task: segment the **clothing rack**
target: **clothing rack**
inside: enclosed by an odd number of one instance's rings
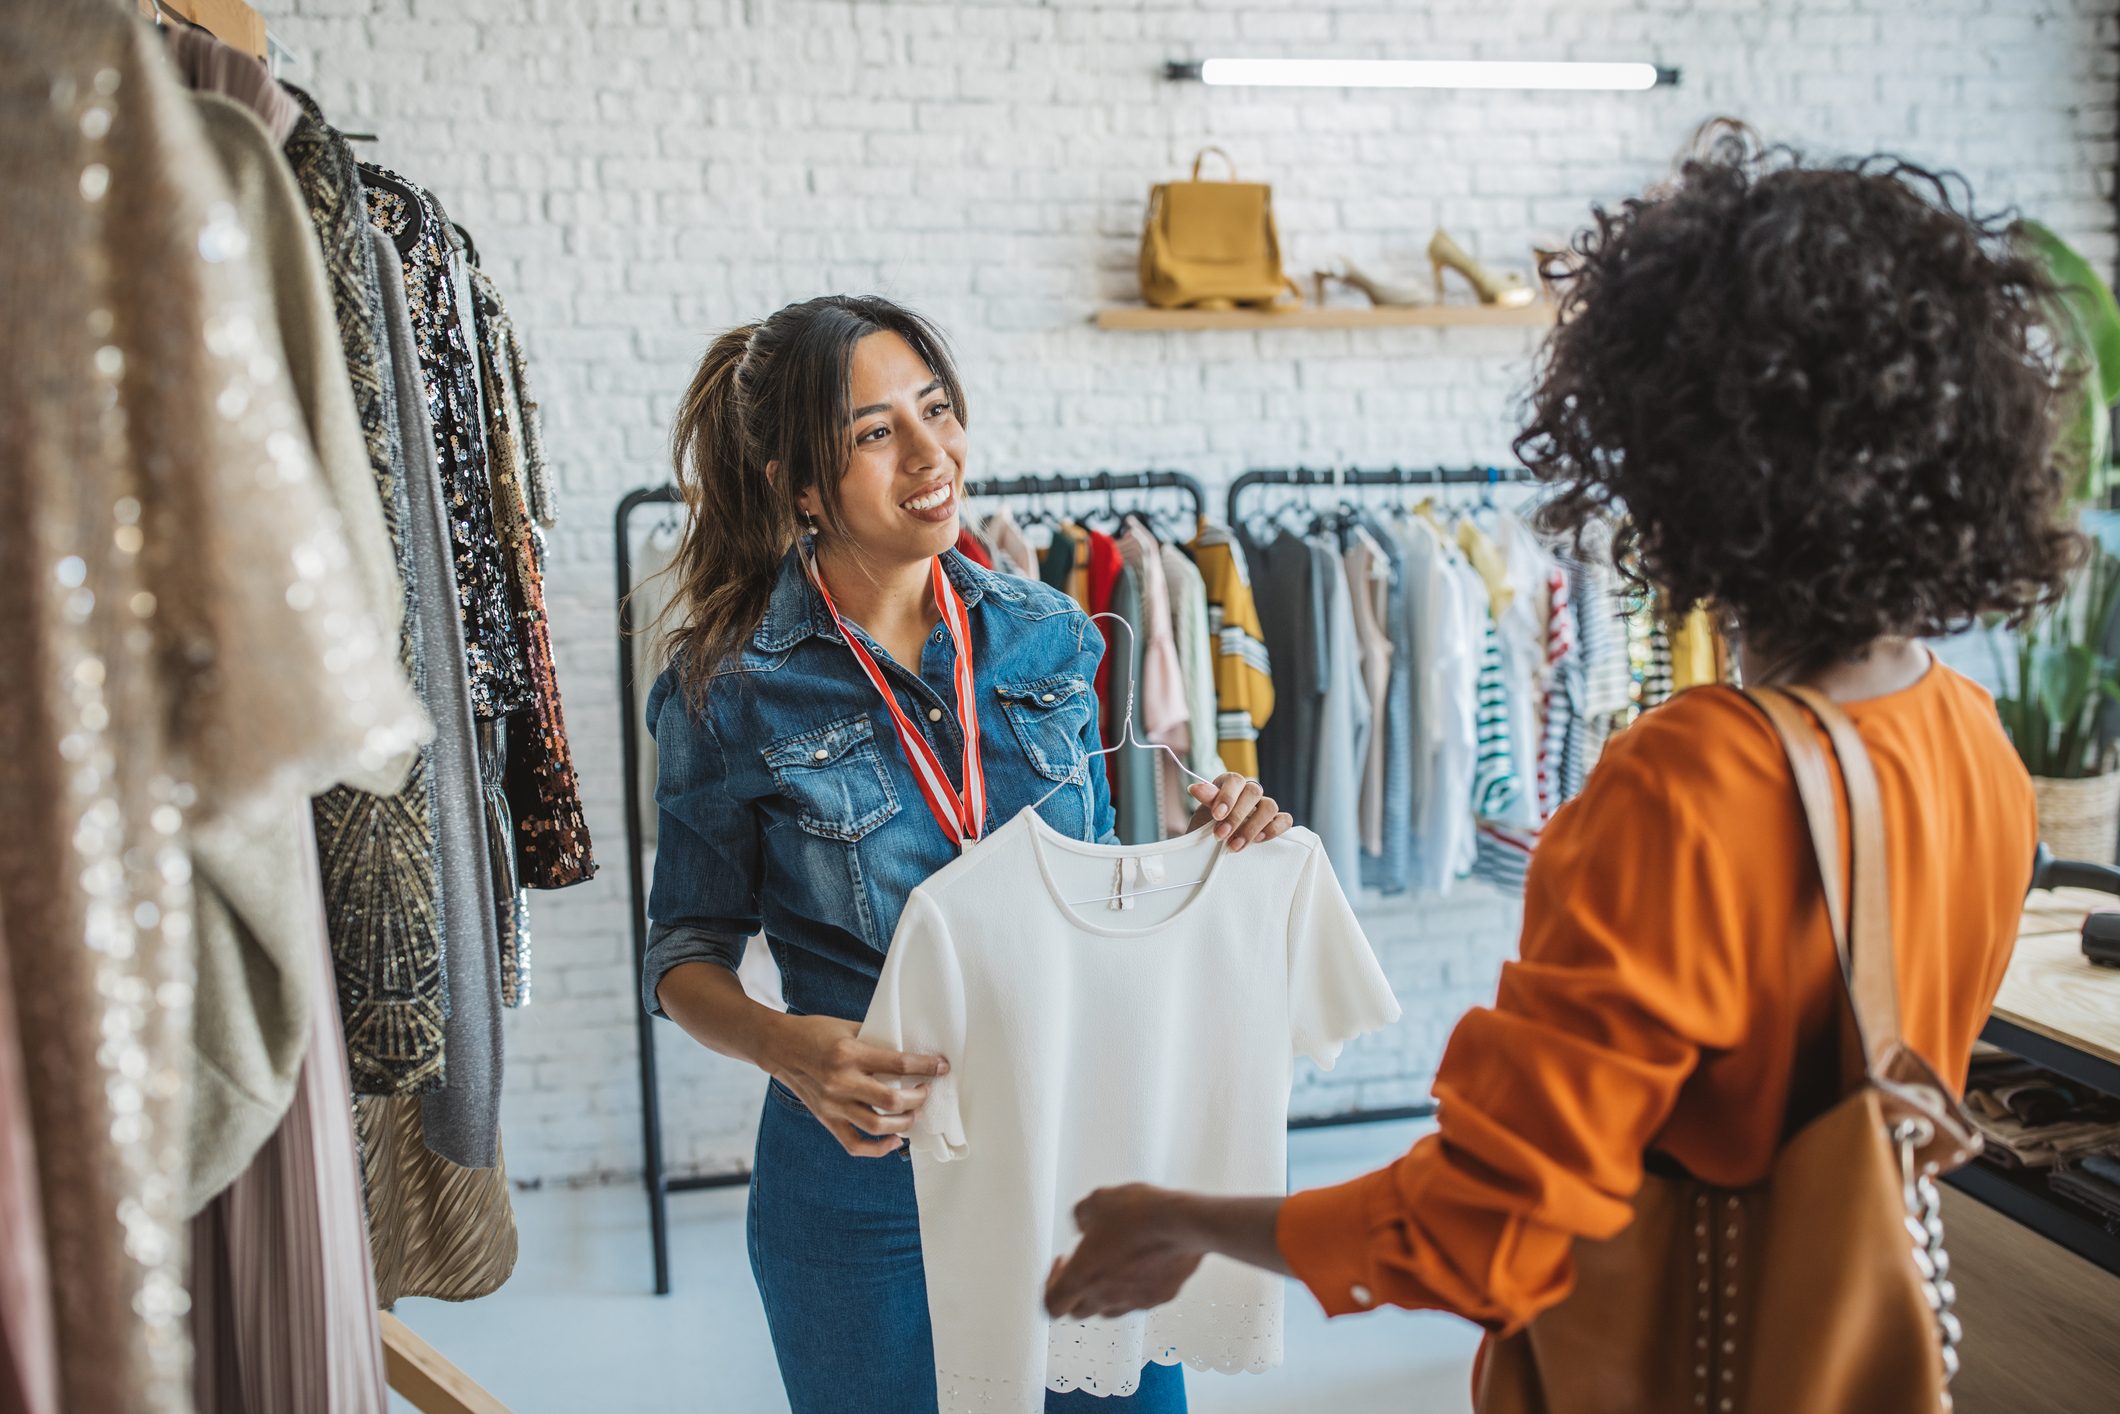
[[[1395,465],[1387,468],[1314,468],[1305,466],[1250,470],[1238,476],[1228,488],[1225,504],[1227,517],[1233,526],[1240,520],[1239,502],[1251,488],[1266,486],[1350,488],[1389,486],[1418,487],[1463,486],[1489,486],[1532,483],[1534,479],[1523,467],[1408,467]]]
[[[507,1414],[506,1407],[389,1311],[383,1311],[379,1321],[387,1385],[421,1414]],[[271,64],[276,52],[285,53],[261,15],[244,0],[137,0],[137,13],[157,23],[189,24],[244,53]]]

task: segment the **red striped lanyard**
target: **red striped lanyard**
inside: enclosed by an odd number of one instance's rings
[[[976,842],[983,833],[985,798],[970,627],[965,607],[938,558],[931,562],[931,588],[945,624],[954,641],[957,714],[963,740],[962,795],[952,786],[934,749],[901,708],[872,655],[841,618],[811,555],[804,555],[808,571],[839,632],[889,710],[903,752],[932,814],[946,837],[961,850]]]

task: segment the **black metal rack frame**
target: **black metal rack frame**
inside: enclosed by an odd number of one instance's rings
[[[1383,487],[1491,486],[1530,483],[1533,479],[1525,468],[1471,467],[1407,467],[1395,465],[1387,468],[1271,468],[1246,471],[1233,480],[1226,493],[1225,508],[1231,525],[1240,520],[1240,502],[1253,488],[1270,487],[1353,489]]]

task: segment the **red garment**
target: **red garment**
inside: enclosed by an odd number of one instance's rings
[[[1091,614],[1110,612],[1114,587],[1123,562],[1117,543],[1113,537],[1092,529],[1087,531],[1089,546],[1088,590]],[[1106,649],[1096,669],[1095,690],[1101,704],[1105,744],[1116,740],[1119,722],[1108,696],[1111,658],[1118,627],[1112,620],[1098,620],[1097,625],[1104,637]]]
[[[992,560],[985,547],[969,528],[962,528],[954,548],[966,558],[986,569],[993,569]]]

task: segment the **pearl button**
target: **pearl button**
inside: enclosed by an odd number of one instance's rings
[[[1373,1292],[1365,1285],[1357,1284],[1352,1286],[1349,1293],[1351,1298],[1356,1304],[1365,1308],[1372,1306],[1374,1302]]]
[[[821,761],[829,758],[830,754],[829,750],[825,748],[819,748],[814,753],[814,759]]]
[[[1041,701],[1048,703],[1055,701],[1056,697],[1054,693],[1048,692],[1041,695]]]
[[[943,714],[939,708],[930,708],[927,714],[928,718],[931,722],[940,720]]]

